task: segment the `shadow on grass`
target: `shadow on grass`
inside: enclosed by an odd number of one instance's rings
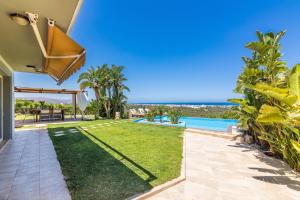
[[[99,199],[112,200],[125,199],[129,197],[147,191],[153,187],[148,182],[157,178],[150,172],[139,165],[123,154],[90,133],[86,132],[89,136],[96,140],[95,141],[81,133],[84,131],[73,127],[59,128],[49,128],[49,133],[52,140],[70,192],[73,199]],[[56,131],[61,131],[65,131],[65,135],[58,137],[54,136]],[[79,131],[68,132],[67,129],[76,129]]]
[[[89,135],[102,144],[107,148],[115,153],[122,158],[121,159],[121,160],[125,159],[125,160],[135,167],[139,169],[138,170],[142,171],[143,173],[147,175],[147,177],[146,181],[149,182],[150,182],[156,179],[157,177],[155,176],[149,171],[138,164],[136,163],[125,155],[120,152],[100,139],[93,135],[93,134],[86,130],[80,130],[85,132]]]

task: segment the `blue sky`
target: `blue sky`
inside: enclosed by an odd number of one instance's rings
[[[80,73],[84,71],[91,65],[98,66],[104,63],[121,65],[125,66],[125,73],[128,79],[127,84],[132,91],[128,94],[129,102],[173,101],[222,101],[237,95],[233,93],[236,79],[243,66],[240,57],[251,54],[244,46],[247,42],[255,40],[255,31],[260,30],[264,32],[271,31],[277,32],[281,30],[287,30],[286,36],[282,39],[284,58],[290,67],[300,61],[300,28],[299,24],[300,14],[300,1],[296,0],[249,0],[237,1],[219,0],[211,1],[189,0],[182,1],[176,0],[150,0],[146,1],[134,0],[123,1],[119,0],[103,0],[91,1],[85,0],[70,36],[87,49],[87,57],[85,66],[59,87],[51,78],[45,75],[35,75],[23,73],[15,73],[15,86],[78,89],[79,87],[76,81]],[[42,96],[58,98],[58,96],[44,95]],[[65,95],[60,98],[71,98]],[[92,91],[88,96],[93,97]],[[33,96],[28,94],[22,96]]]

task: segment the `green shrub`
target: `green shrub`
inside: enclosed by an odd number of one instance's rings
[[[171,109],[168,111],[168,115],[172,124],[178,124],[179,118],[182,117],[182,112],[180,110],[174,108],[172,109]]]
[[[93,98],[90,102],[90,108],[94,115],[95,119],[95,120],[99,119],[99,111],[101,107],[101,102],[98,100],[94,100]]]
[[[164,114],[165,111],[166,113],[166,109],[167,110],[165,106],[160,105],[156,107],[156,114],[159,116],[161,124],[163,122],[162,118]]]
[[[149,112],[148,110],[148,114],[147,112],[145,116],[147,120],[148,121],[153,122],[157,113],[156,112],[155,110],[150,110]]]

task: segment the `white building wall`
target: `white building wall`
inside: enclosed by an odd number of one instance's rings
[[[3,108],[0,114],[0,118],[2,118],[2,122],[4,122],[0,125],[2,126],[3,139],[7,140],[8,139],[12,139],[14,131],[15,124],[14,121],[14,77],[12,69],[10,67],[5,61],[1,55],[0,56],[0,74],[2,78],[2,108]]]

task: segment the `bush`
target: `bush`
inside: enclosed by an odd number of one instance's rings
[[[155,110],[150,110],[149,112],[148,110],[148,114],[147,112],[145,116],[147,120],[148,121],[153,122],[157,113],[156,112]]]
[[[168,111],[168,115],[172,124],[178,124],[179,118],[183,116],[182,115],[181,111],[180,111],[177,109],[173,109],[175,108],[171,109]]]
[[[161,124],[163,121],[163,119],[162,119],[165,112],[167,110],[165,106],[160,105],[156,107],[156,111],[155,111],[158,116],[159,116]]]
[[[98,100],[96,100],[92,99],[90,103],[90,107],[92,112],[93,112],[95,119],[95,120],[99,119],[99,113],[101,106],[101,102]]]

